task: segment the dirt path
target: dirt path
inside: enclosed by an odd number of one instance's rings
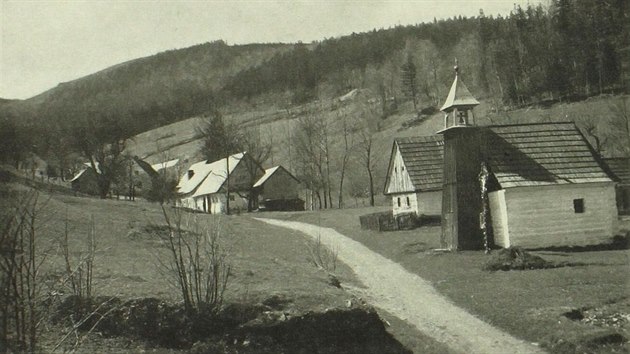
[[[435,290],[431,284],[418,276],[407,271],[400,265],[376,253],[359,243],[331,229],[304,223],[258,218],[266,223],[299,231],[315,238],[319,236],[322,243],[338,251],[338,258],[352,268],[367,289],[364,297],[372,305],[383,309],[415,326],[422,332],[447,345],[458,352],[487,354],[496,353],[543,353],[543,350],[534,345],[516,338],[484,322],[448,301]]]

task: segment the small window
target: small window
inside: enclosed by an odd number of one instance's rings
[[[194,176],[194,172],[193,170],[189,170],[187,171],[188,179],[190,179]]]
[[[229,197],[230,201],[234,201],[235,199],[235,197],[232,193]]]
[[[397,199],[397,204],[399,208],[401,205],[401,200],[399,196]]]
[[[405,171],[405,167],[403,165],[401,168],[401,171]]]
[[[410,201],[409,197],[406,197],[406,203],[409,208],[410,205]]]
[[[399,172],[398,171],[396,166],[394,169],[395,173]]]
[[[584,207],[584,199],[580,198],[581,199],[575,199],[573,200],[574,212],[577,213],[584,213],[585,208]]]

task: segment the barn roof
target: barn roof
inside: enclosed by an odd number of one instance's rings
[[[626,185],[630,185],[630,157],[625,157],[623,158],[608,158],[604,159],[605,164],[607,165],[610,170],[614,175],[622,184]]]
[[[255,183],[253,187],[255,188],[261,186],[274,174],[279,170],[281,169],[285,171],[294,179],[299,182],[300,181],[283,167],[280,165],[266,169],[264,175]]]
[[[86,171],[92,169],[92,167],[91,163],[87,162],[85,163],[83,163],[84,168],[75,175],[70,181],[71,182],[78,180]],[[95,166],[99,173],[101,172],[100,170],[100,166],[98,162],[95,162]]]
[[[428,136],[396,138],[394,143],[398,148],[400,152],[406,168],[416,191],[440,190],[442,188],[443,168],[443,141],[442,136],[437,135],[433,136]],[[389,177],[392,171],[388,171],[386,185],[386,189],[389,182]]]
[[[194,193],[193,197],[210,194],[217,193],[226,181],[228,175],[226,158],[210,163],[207,166],[210,170],[205,179],[201,183]],[[229,173],[231,174],[244,157],[246,153],[240,153],[229,156]]]
[[[560,123],[548,123],[490,126],[486,128],[486,152],[491,170],[502,188],[526,186],[549,185],[597,182],[612,182],[610,176],[606,173],[598,156],[572,121]]]
[[[151,167],[156,171],[160,171],[158,170],[169,168],[175,166],[179,161],[179,159],[174,159],[172,160],[166,161],[151,165]]]
[[[448,110],[453,107],[460,106],[469,107],[478,105],[479,103],[473,96],[463,82],[459,79],[459,75],[456,75],[451,87],[449,93],[445,102],[440,110],[444,111]]]

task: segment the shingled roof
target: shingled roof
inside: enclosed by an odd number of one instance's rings
[[[626,185],[630,185],[630,157],[626,157],[624,158],[608,158],[604,159],[605,164],[608,166],[611,171],[618,179],[620,183]]]
[[[598,182],[612,182],[611,178],[602,166],[601,162],[573,122],[563,122],[561,123],[548,123],[513,125],[491,126],[487,127],[486,151],[490,168],[502,188],[525,186],[547,185]]]
[[[442,111],[446,111],[453,107],[470,107],[478,105],[479,103],[473,96],[463,82],[459,79],[459,75],[456,75],[451,87],[449,93],[445,102],[440,110]]]
[[[396,138],[394,142],[394,146],[398,146],[408,173],[416,191],[442,190],[443,166],[443,141],[442,136],[437,135],[435,136],[424,136],[416,137]],[[389,177],[392,171],[388,171],[385,189],[389,183]]]

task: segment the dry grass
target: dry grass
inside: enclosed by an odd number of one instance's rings
[[[158,206],[140,201],[132,202],[55,195],[51,198],[47,212],[47,222],[41,236],[50,245],[58,244],[63,233],[66,214],[70,226],[69,239],[71,253],[79,254],[85,245],[85,235],[90,226],[90,219],[93,215],[98,247],[94,262],[94,295],[99,296],[117,296],[123,299],[154,297],[174,301],[178,301],[178,291],[170,285],[168,278],[159,272],[159,262],[155,259],[167,253],[159,236],[154,236],[164,227]],[[357,303],[353,296],[344,290],[330,285],[329,273],[313,266],[309,261],[310,255],[305,236],[284,228],[276,227],[254,220],[246,216],[223,216],[201,215],[209,220],[219,217],[223,218],[224,225],[229,224],[229,245],[233,276],[225,295],[227,303],[270,303],[281,298],[283,311],[293,314],[324,311],[337,308],[346,308],[348,300]],[[384,314],[391,325],[388,329],[404,345],[417,352],[450,353],[445,346],[418,332],[415,328]],[[121,350],[143,350],[142,344],[123,338],[115,340],[92,334],[82,344],[82,350],[96,349],[100,352],[115,352]],[[334,272],[341,285],[361,286],[355,279],[352,270],[338,261]],[[60,250],[51,256],[45,266],[52,279],[63,272],[63,258]],[[54,331],[43,336],[42,344],[52,346],[59,341],[59,333]]]
[[[436,289],[457,304],[475,314],[484,320],[523,339],[548,345],[554,351],[563,353],[566,348],[557,343],[576,341],[580,338],[603,330],[621,333],[626,338],[630,338],[630,322],[618,328],[604,328],[570,320],[561,314],[571,309],[582,308],[598,308],[615,304],[628,312],[626,301],[630,293],[630,279],[628,272],[630,261],[630,250],[610,250],[582,252],[537,251],[532,253],[552,262],[577,265],[551,269],[499,272],[482,271],[482,267],[490,258],[482,252],[468,251],[453,254],[430,252],[439,246],[440,227],[423,227],[417,230],[382,233],[360,229],[358,216],[381,210],[377,208],[356,209],[301,213],[275,213],[270,216],[315,224],[333,228],[385,256],[401,264],[407,269],[432,282]],[[605,353],[623,349],[616,347],[602,346],[588,351]]]

